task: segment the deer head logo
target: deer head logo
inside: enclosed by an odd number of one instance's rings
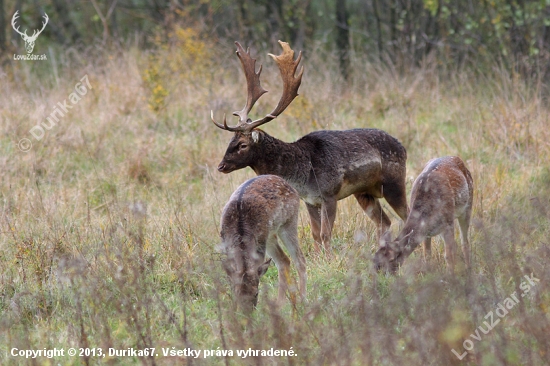
[[[16,11],[12,18],[12,26],[15,31],[20,34],[23,39],[25,43],[25,48],[28,54],[32,53],[37,38],[42,32],[47,24],[49,19],[46,13],[43,16],[45,20],[40,31],[34,30],[33,35],[29,36],[26,34],[27,30],[23,32],[19,31],[19,27],[16,27],[16,20],[19,16],[18,15],[18,11]]]

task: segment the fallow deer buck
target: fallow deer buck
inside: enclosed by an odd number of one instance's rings
[[[445,257],[449,271],[454,272],[456,244],[454,233],[454,219],[458,219],[461,234],[462,248],[466,266],[470,267],[468,232],[471,215],[473,198],[473,181],[470,173],[461,159],[455,156],[449,156],[430,160],[413,184],[410,204],[411,210],[404,226],[396,239],[392,242],[388,243],[383,240],[381,246],[374,256],[375,269],[393,273],[424,239],[425,258],[431,255],[431,237],[442,234],[445,244]]]
[[[294,262],[299,276],[299,288],[302,299],[306,297],[306,270],[305,259],[299,247],[297,228],[300,197],[297,192],[282,178],[272,175],[262,175],[245,182],[233,193],[223,210],[221,222],[221,236],[222,242],[219,248],[224,257],[222,264],[229,277],[238,302],[245,312],[249,312],[257,305],[259,279],[267,271],[272,258],[278,270],[278,302],[283,301],[286,291],[290,290],[291,301],[295,303],[295,291],[290,288],[290,261],[278,243],[278,238],[282,241]],[[266,252],[271,258],[265,262]]]
[[[237,53],[246,76],[248,93],[246,105],[242,110],[232,113],[240,119],[235,127],[228,126],[225,116],[222,124],[216,122],[211,112],[212,120],[217,127],[235,133],[217,170],[227,173],[250,166],[257,174],[272,174],[282,177],[294,187],[306,204],[310,218],[312,233],[318,250],[323,244],[325,251],[330,252],[330,242],[338,201],[353,194],[366,214],[375,222],[378,228],[378,237],[389,228],[391,222],[380,206],[379,199],[384,198],[402,219],[406,220],[408,212],[405,183],[406,151],[399,141],[385,132],[377,129],[356,129],[341,131],[319,131],[313,132],[292,143],[286,143],[267,134],[258,127],[274,119],[282,113],[298,94],[304,67],[295,75],[301,56],[294,60],[294,52],[287,43],[278,41],[284,50],[280,56],[271,55],[279,67],[283,83],[283,93],[275,109],[264,117],[253,121],[247,116],[254,104],[266,91],[260,85],[261,65],[257,73],[255,66],[256,60],[236,41]]]

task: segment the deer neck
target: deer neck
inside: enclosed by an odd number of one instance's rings
[[[405,257],[409,256],[422,241],[426,238],[426,234],[422,228],[419,222],[412,224],[411,221],[413,221],[408,219],[404,227],[401,231],[397,239],[399,245],[399,249]],[[411,217],[409,214],[409,218]]]
[[[285,142],[271,136],[264,132],[262,132],[261,148],[255,161],[251,167],[257,175],[267,174],[271,174],[279,176],[286,180],[291,184],[302,184],[307,181],[309,174],[309,156],[298,142],[290,143]]]

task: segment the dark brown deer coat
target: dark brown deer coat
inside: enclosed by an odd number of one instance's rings
[[[337,201],[353,194],[365,212],[379,226],[379,234],[385,232],[391,223],[377,199],[384,198],[404,221],[407,217],[406,189],[405,184],[406,152],[398,140],[383,131],[375,129],[356,129],[341,131],[315,131],[292,143],[285,143],[256,128],[249,134],[236,132],[229,145],[223,159],[217,169],[226,174],[249,165],[257,174],[272,174],[282,177],[294,187],[306,204],[310,215],[314,240],[319,243],[329,244],[336,213]]]

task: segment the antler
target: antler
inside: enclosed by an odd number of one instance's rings
[[[248,119],[248,114],[257,100],[267,91],[260,86],[260,76],[262,69],[262,64],[256,74],[255,67],[256,60],[250,57],[250,48],[245,52],[242,46],[237,42],[235,42],[237,49],[236,53],[240,60],[246,77],[248,95],[245,107],[240,111],[233,112],[233,115],[238,116],[240,124],[246,123]]]
[[[42,23],[43,25],[41,30],[37,32],[37,30],[34,30],[33,35],[29,38],[34,39],[36,39],[42,32],[45,28],[48,22],[49,18],[47,14],[46,13],[43,17],[45,20],[46,21]]]
[[[300,85],[304,69],[302,66],[297,76],[295,76],[296,70],[301,59],[302,55],[301,50],[295,62],[294,60],[294,52],[290,47],[288,43],[279,40],[278,43],[282,46],[283,50],[282,54],[278,56],[272,54],[268,54],[277,62],[283,82],[283,93],[275,109],[263,118],[247,124],[247,129],[251,130],[274,119],[286,109],[298,94],[298,90]]]
[[[34,30],[33,35],[29,37],[26,32],[28,31],[26,29],[25,32],[23,32],[19,31],[19,26],[16,27],[16,21],[18,17],[19,19],[18,12],[19,11],[16,11],[12,18],[12,25],[13,29],[25,39],[35,40],[42,32],[45,28],[48,22],[49,18],[47,14],[46,13],[43,17],[45,18],[45,24],[43,21],[43,25],[41,30],[37,32],[37,30]]]
[[[274,119],[283,112],[298,94],[297,92],[301,83],[303,72],[303,65],[296,77],[295,74],[302,55],[300,51],[298,58],[294,61],[294,52],[286,42],[278,41],[284,50],[279,56],[268,54],[277,62],[283,82],[283,93],[276,107],[271,113],[260,119],[253,121],[248,120],[248,114],[254,104],[266,91],[261,87],[259,77],[262,69],[261,66],[257,74],[255,71],[255,60],[251,58],[249,52],[245,52],[238,42],[236,42],[238,48],[237,53],[241,61],[247,80],[248,96],[246,106],[239,112],[232,113],[240,118],[237,126],[233,127],[227,126],[225,114],[223,126],[216,122],[213,117],[213,111],[211,117],[214,124],[220,128],[230,131],[249,131]]]
[[[11,23],[13,28],[16,32],[22,36],[28,37],[27,33],[26,35],[26,29],[25,32],[23,33],[19,31],[19,27],[18,25],[16,29],[16,20],[19,16],[18,15],[18,11],[16,11],[13,16],[12,19],[12,23]]]

